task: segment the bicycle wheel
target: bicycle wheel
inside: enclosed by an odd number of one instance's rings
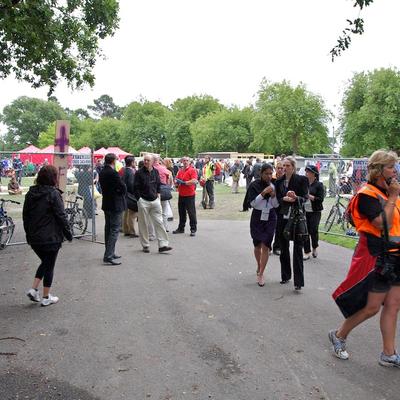
[[[72,220],[72,224],[71,228],[72,230],[73,236],[80,236],[84,234],[85,234],[87,227],[88,222],[88,218],[85,210],[83,209],[78,208],[76,212],[73,215]]]
[[[325,227],[325,231],[329,232],[332,227],[332,226],[338,215],[339,211],[336,205],[334,205],[331,209],[329,213],[328,217],[325,222],[324,227]]]
[[[5,248],[9,243],[11,240],[14,231],[15,225],[11,217],[7,217],[1,221],[0,232],[0,250]]]

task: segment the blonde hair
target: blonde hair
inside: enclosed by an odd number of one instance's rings
[[[164,164],[166,168],[171,168],[173,167],[172,162],[173,161],[169,158],[164,158]]]
[[[296,161],[294,157],[292,156],[286,156],[283,161],[287,160],[287,162],[288,160],[294,169],[294,173],[296,173]]]
[[[368,167],[367,165],[368,172],[367,179],[371,182],[375,182],[381,176],[384,167],[398,160],[398,156],[395,152],[382,149],[375,151],[368,160]]]

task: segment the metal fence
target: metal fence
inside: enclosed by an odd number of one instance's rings
[[[22,213],[25,196],[30,186],[34,185],[36,175],[43,165],[53,165],[55,155],[67,156],[68,162],[66,191],[63,195],[66,213],[75,238],[87,239],[96,241],[96,216],[98,192],[95,188],[97,178],[93,163],[93,153],[84,154],[44,152],[26,153],[0,151],[0,197],[3,201],[3,211],[0,210],[0,232],[12,230],[10,239],[0,233],[0,247],[15,245],[27,244],[23,227]],[[12,229],[5,226],[10,223],[10,217],[13,225]]]
[[[353,238],[357,238],[357,233],[353,227],[349,224],[345,217],[345,211],[349,202],[352,197],[367,180],[367,158],[356,159],[344,158],[327,158],[318,157],[314,158],[305,158],[305,166],[310,165],[316,165],[320,172],[319,180],[323,182],[326,194],[320,225],[320,232],[328,234]]]

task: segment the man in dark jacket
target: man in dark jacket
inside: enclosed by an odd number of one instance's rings
[[[122,213],[127,209],[126,200],[126,186],[122,181],[115,169],[115,165],[117,157],[112,153],[108,153],[104,159],[104,166],[99,175],[99,182],[101,187],[103,199],[102,200],[102,209],[105,215],[105,251],[103,259],[104,263],[114,265],[119,265],[122,263],[115,260],[121,257],[115,254],[115,247],[118,237],[119,231],[122,221]]]
[[[135,226],[135,220],[137,219],[138,209],[137,203],[136,199],[134,195],[134,182],[136,170],[134,165],[135,161],[135,157],[128,155],[125,159],[125,164],[124,173],[122,178],[127,188],[126,198],[127,202],[127,208],[123,216],[123,231],[125,236],[138,237],[136,233]]]

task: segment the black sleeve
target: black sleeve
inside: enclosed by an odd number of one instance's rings
[[[359,196],[358,207],[359,212],[364,216],[370,221],[374,220],[377,217],[381,214],[382,210],[382,206],[379,200],[370,196],[361,193],[357,196]]]
[[[321,203],[324,199],[324,195],[325,195],[323,184],[320,182],[319,182],[316,187],[315,198],[316,201],[321,201]]]
[[[111,184],[112,187],[115,187],[115,192],[121,195],[127,194],[126,193],[126,186],[119,175],[118,172],[114,171],[112,172],[114,172],[111,176],[112,181]]]
[[[135,177],[133,187],[133,193],[136,199],[139,200],[140,196],[140,191],[142,179],[141,172],[142,171],[138,170],[135,175]]]

